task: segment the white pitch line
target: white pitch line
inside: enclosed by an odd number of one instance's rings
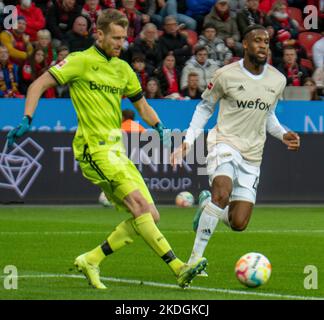
[[[99,234],[103,234],[111,232],[109,231],[20,231],[0,231],[0,236],[3,235],[80,235]],[[323,233],[324,235],[324,230],[320,229],[316,230],[299,229],[273,230],[265,229],[263,230],[248,230],[243,233],[246,234],[255,234],[272,233],[276,234],[285,233],[310,233],[319,234]],[[160,230],[164,233],[193,233],[193,230],[164,230]],[[232,230],[219,230],[215,233],[232,233]]]
[[[233,294],[251,296],[256,296],[263,297],[284,299],[305,300],[324,300],[324,297],[303,296],[295,295],[290,295],[275,293],[249,292],[250,291],[234,290],[230,289],[214,288],[198,287],[192,286],[184,290],[190,290],[203,292],[207,292],[229,294]],[[152,287],[161,288],[174,289],[181,290],[178,285],[147,281],[144,281],[132,279],[122,279],[110,277],[101,277],[101,280],[113,282],[118,283],[122,283],[148,286]],[[59,274],[39,274],[37,275],[19,275],[18,278],[38,278],[42,279],[51,278],[65,278],[84,279],[84,276],[79,275]],[[4,278],[6,276],[0,276],[0,278]]]

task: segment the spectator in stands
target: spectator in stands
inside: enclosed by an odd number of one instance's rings
[[[152,77],[148,80],[145,92],[145,97],[148,99],[162,99],[163,97],[163,96],[160,89],[160,85],[158,79],[154,77]]]
[[[33,1],[38,8],[40,8],[43,14],[44,18],[46,17],[47,11],[49,8],[52,2],[53,1],[45,0],[35,0]]]
[[[324,63],[324,32],[322,32],[323,37],[316,42],[315,43],[312,48],[313,57],[313,61],[315,66],[315,68],[319,68],[323,67]]]
[[[135,7],[141,14],[142,24],[145,25],[145,24],[150,22],[151,20],[151,15],[153,15],[156,7],[156,4],[154,0],[136,0],[135,3]]]
[[[237,13],[245,8],[246,2],[246,0],[229,0],[230,13],[232,17],[236,18],[237,17]]]
[[[243,52],[243,48],[240,42],[240,35],[235,18],[230,16],[230,11],[229,4],[228,0],[218,0],[213,7],[208,15],[204,18],[204,25],[211,24],[215,27],[217,31],[218,37],[225,41],[226,45],[231,49],[235,56],[242,56]]]
[[[129,22],[129,24],[127,32],[127,40],[128,44],[132,44],[135,40],[139,35],[142,29],[142,16],[141,12],[137,10],[135,6],[136,2],[135,0],[122,0],[122,7],[118,10],[124,13],[127,17]]]
[[[193,72],[199,75],[199,90],[204,91],[213,76],[215,72],[220,66],[213,60],[208,58],[208,52],[206,48],[202,46],[196,46],[195,49],[195,55],[189,60],[187,62],[185,66],[182,71],[181,80],[180,84],[181,90],[188,86],[188,74]]]
[[[258,9],[259,5],[259,0],[246,0],[246,4],[245,8],[238,12],[237,15],[236,20],[237,18],[237,24],[242,37],[247,27],[254,24],[264,25],[265,21],[265,14],[261,11]]]
[[[33,47],[29,40],[29,36],[25,33],[26,27],[26,21],[24,17],[18,15],[17,29],[7,30],[2,31],[0,35],[0,42],[7,47],[11,61],[19,66],[22,66],[30,55],[33,53]]]
[[[46,19],[47,23],[47,27],[51,33],[53,38],[54,44],[55,47],[59,46],[63,39],[65,33],[72,29],[73,23],[75,21],[76,17],[80,16],[82,8],[75,0],[56,0],[51,6],[48,11]]]
[[[68,31],[63,37],[63,42],[69,47],[69,51],[72,52],[78,51],[82,51],[89,48],[94,42],[94,38],[89,34],[89,30],[91,25],[90,21],[85,17],[83,16],[78,16],[75,20],[73,24],[72,30]]]
[[[134,120],[135,120],[135,113],[133,110],[129,109],[124,109],[126,110],[122,110],[122,118],[121,129],[126,132],[129,133],[141,133],[146,131],[144,127]]]
[[[271,10],[266,18],[265,25],[273,29],[273,34],[271,40],[270,46],[272,51],[272,55],[273,65],[277,66],[282,63],[283,49],[287,46],[295,46],[298,50],[298,57],[304,57],[306,54],[304,49],[300,47],[297,41],[298,33],[298,29],[297,25],[289,18],[286,3],[280,0],[275,2]]]
[[[59,63],[65,59],[68,55],[69,54],[69,50],[68,46],[62,45],[57,48],[57,60],[52,62],[51,66],[52,66]]]
[[[265,13],[266,14],[268,14],[270,11],[275,2],[279,0],[260,0],[259,5],[259,10]]]
[[[62,61],[68,56],[69,52],[69,50],[67,46],[61,45],[63,46],[58,47],[57,50],[57,60],[52,62],[52,65],[58,64]],[[55,87],[55,93],[57,98],[70,98],[69,90],[69,86],[67,85],[59,85]]]
[[[175,55],[169,54],[164,58],[162,66],[155,71],[155,75],[159,81],[161,90],[161,92],[164,97],[169,95],[174,94],[180,95],[179,90],[180,70],[176,66],[176,60],[174,56]]]
[[[283,63],[276,68],[285,75],[287,79],[287,86],[302,86],[303,82],[304,82],[305,78],[309,76],[308,70],[307,69],[303,67],[298,65],[297,60],[297,54],[296,49],[292,46],[288,46],[284,48],[283,55]]]
[[[111,8],[112,9],[116,9],[117,7],[116,2],[118,1],[112,0],[100,0],[100,3],[103,9],[107,9]]]
[[[30,0],[20,0],[20,4],[16,6],[17,10],[19,16],[21,16],[25,17],[26,21],[26,28],[25,32],[30,36],[30,41],[34,43],[37,39],[37,32],[45,27],[45,19],[41,9],[37,7],[36,7],[35,3]]]
[[[201,99],[201,96],[202,92],[199,88],[199,76],[198,74],[194,72],[190,72],[187,76],[187,86],[182,89],[181,94],[184,98],[188,97],[191,99]]]
[[[321,100],[318,94],[317,89],[316,82],[310,77],[308,77],[304,79],[303,86],[307,86],[309,88],[311,97],[311,100],[315,101],[317,100]]]
[[[51,40],[51,35],[49,31],[50,30],[45,29],[43,30],[39,30],[37,33],[37,47],[43,49],[45,55],[46,65],[49,66],[57,59],[57,54],[56,49],[52,47]]]
[[[200,34],[203,26],[203,21],[206,15],[209,13],[215,2],[215,0],[203,0],[205,1],[197,0],[187,0],[186,3],[187,9],[185,13],[189,16],[193,18],[197,23],[196,31]]]
[[[227,64],[231,61],[232,53],[227,46],[226,48],[225,42],[221,39],[217,37],[217,31],[213,24],[206,24],[203,28],[203,32],[199,37],[197,45],[206,47],[208,52],[208,58],[214,60],[219,66],[223,66]]]
[[[16,98],[23,98],[19,91],[19,84],[18,67],[16,64],[9,62],[9,56],[8,49],[4,45],[0,45],[0,98],[7,98],[11,97]]]
[[[82,9],[81,14],[89,19],[91,23],[90,32],[93,36],[95,39],[97,30],[96,27],[96,22],[99,15],[102,11],[102,8],[99,3],[99,0],[86,0],[86,1]]]
[[[270,25],[274,28],[276,40],[283,43],[283,45],[294,45],[298,36],[298,27],[296,22],[289,18],[286,2],[280,0],[275,2],[271,10],[266,18],[265,24]]]
[[[176,60],[176,66],[181,70],[186,62],[192,55],[192,50],[191,46],[187,42],[186,37],[179,32],[179,26],[175,17],[171,16],[167,16],[164,20],[164,28],[165,32],[160,38],[161,51],[163,58],[169,55],[173,55]]]
[[[138,54],[133,56],[132,61],[132,66],[139,80],[144,91],[145,91],[147,85],[148,79],[152,76],[154,68],[149,66],[146,66],[145,62],[145,58],[143,54]]]
[[[40,47],[34,50],[32,55],[24,65],[22,68],[22,73],[21,90],[25,95],[29,86],[32,82],[43,74],[48,68],[46,64],[44,51]],[[43,97],[46,98],[55,98],[55,88],[49,88],[44,92]]]
[[[162,54],[159,40],[157,27],[152,23],[147,23],[143,28],[138,39],[135,40],[134,45],[130,47],[131,55],[135,55],[140,54],[144,55],[146,65],[154,68],[154,69],[158,68],[162,61]]]
[[[183,2],[184,1],[168,0],[158,0],[156,1],[157,7],[155,11],[155,12],[152,16],[152,22],[157,25],[158,29],[162,29],[163,24],[165,17],[170,16],[171,16],[175,17],[179,24],[184,24],[186,29],[196,30],[196,28],[197,24],[195,20],[189,16],[178,12],[178,8],[179,2]]]

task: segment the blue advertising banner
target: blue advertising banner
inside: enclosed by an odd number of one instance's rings
[[[278,104],[276,113],[279,120],[283,125],[290,129],[298,132],[313,133],[324,133],[324,101],[282,101]],[[41,99],[32,124],[32,131],[37,131],[64,132],[75,131],[77,124],[76,114],[74,110],[70,99]],[[192,100],[184,101],[180,100],[159,99],[155,100],[148,100],[166,126],[171,129],[177,129],[184,130],[188,128],[191,119],[199,100]],[[0,130],[6,131],[17,125],[22,117],[25,99],[0,99]],[[211,128],[216,124],[217,111],[205,126],[206,130]],[[136,110],[128,99],[123,99],[122,106],[123,109],[130,108]],[[145,127],[148,127],[138,116],[137,120]]]

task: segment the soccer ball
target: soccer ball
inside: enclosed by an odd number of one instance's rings
[[[269,280],[271,273],[271,265],[268,259],[263,255],[259,253],[251,252],[242,256],[237,262],[235,266],[235,274],[238,280],[243,284],[248,287],[257,287],[265,283]]]
[[[105,207],[109,207],[112,206],[111,202],[108,200],[104,192],[101,192],[98,199],[99,204],[100,204]]]
[[[186,191],[182,191],[184,192],[180,192],[176,197],[175,202],[178,207],[192,207],[194,203],[194,199],[193,195],[190,192]]]

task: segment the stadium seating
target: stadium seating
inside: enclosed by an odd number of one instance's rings
[[[300,44],[304,47],[307,53],[308,58],[311,59],[312,57],[312,47],[316,41],[317,41],[322,37],[321,34],[314,32],[303,32],[298,35],[298,40]]]
[[[299,25],[298,30],[299,28],[299,32],[301,32],[305,31],[304,25],[303,22],[303,18],[301,9],[293,7],[288,7],[288,13],[290,18],[295,20],[297,21]]]

